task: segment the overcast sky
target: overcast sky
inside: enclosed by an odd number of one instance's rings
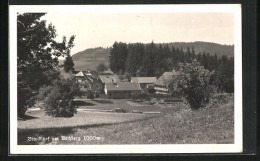
[[[72,54],[79,52],[88,48],[100,47],[107,47],[112,46],[115,41],[130,42],[137,42],[148,43],[152,41],[156,43],[171,42],[187,42],[202,41],[213,42],[221,44],[234,44],[234,18],[232,13],[156,13],[59,13],[49,12],[41,19],[46,19],[48,23],[52,23],[56,28],[58,36],[58,40],[61,40],[61,36],[67,36],[76,35],[75,46],[72,50]]]

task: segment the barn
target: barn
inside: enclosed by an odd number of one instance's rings
[[[113,82],[111,83],[106,83],[105,86],[104,90],[106,95],[106,98],[111,99],[126,99],[131,98],[131,94],[134,93],[141,93],[141,89],[138,83],[132,82],[119,82],[117,83]]]
[[[175,70],[174,70],[170,72],[164,72],[158,79],[154,84],[155,84],[155,89],[157,92],[158,93],[164,93],[166,94],[170,92],[169,90],[169,86],[172,82],[173,81],[173,77],[177,74]]]

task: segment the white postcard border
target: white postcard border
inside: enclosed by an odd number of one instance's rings
[[[127,153],[131,154],[138,153],[241,153],[243,150],[243,145],[242,114],[242,41],[241,4],[212,4],[210,5],[206,4],[200,5],[196,5],[90,5],[92,6],[76,5],[71,6],[67,5],[27,5],[29,6],[21,5],[11,5],[9,8],[9,57],[10,67],[9,65],[10,73],[10,107],[9,111],[10,115],[10,137],[9,135],[10,143],[10,154],[100,154]],[[118,13],[125,12],[123,13],[140,12],[160,12],[158,13],[167,12],[230,12],[234,13],[234,46],[235,78],[234,85],[235,83],[234,106],[235,107],[234,114],[234,144],[171,144],[125,145],[17,145],[17,12],[21,13],[26,12],[87,12],[96,12],[105,13],[109,12]]]

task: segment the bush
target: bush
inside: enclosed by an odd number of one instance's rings
[[[221,106],[221,105],[233,103],[234,101],[234,95],[229,93],[218,93],[220,94],[215,94],[211,97],[209,105],[206,107],[213,108],[217,108]]]
[[[108,70],[108,65],[107,67],[104,63],[100,63],[97,67],[97,71],[100,73],[104,73],[103,72]]]
[[[185,99],[189,105],[191,109],[197,109],[203,107],[207,106],[206,105],[209,101],[210,94],[209,83],[210,78],[212,74],[195,60],[193,60],[192,63],[184,63],[186,64],[181,63],[177,66],[179,66],[179,70],[176,77],[177,86]]]
[[[52,85],[46,86],[42,86],[44,87],[40,88],[38,98],[43,101],[43,109],[46,113],[47,115],[55,117],[72,117],[77,112],[75,104],[73,102],[74,97],[79,94],[79,86],[73,80],[69,79],[58,79],[54,80]]]

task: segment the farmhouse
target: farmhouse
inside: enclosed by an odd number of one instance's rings
[[[80,71],[76,74],[75,75],[73,79],[77,82],[82,86],[85,88],[92,88],[93,85],[100,84],[101,86],[101,81],[96,73],[88,71],[88,70],[84,71]]]
[[[131,82],[139,83],[139,84],[142,89],[145,88],[146,88],[146,86],[151,84],[152,86],[157,80],[157,78],[155,77],[131,77]]]
[[[161,75],[163,76],[160,76],[154,84],[155,84],[155,89],[157,92],[158,93],[167,93],[171,92],[169,90],[169,86],[172,82],[173,81],[173,77],[177,74],[175,70],[174,70],[170,72],[165,72]]]
[[[141,93],[141,89],[138,83],[134,82],[121,82],[115,83],[117,82],[114,82],[110,83],[106,83],[104,89],[105,95],[106,93],[106,98],[112,99],[110,98],[116,99],[131,98],[131,93]]]

